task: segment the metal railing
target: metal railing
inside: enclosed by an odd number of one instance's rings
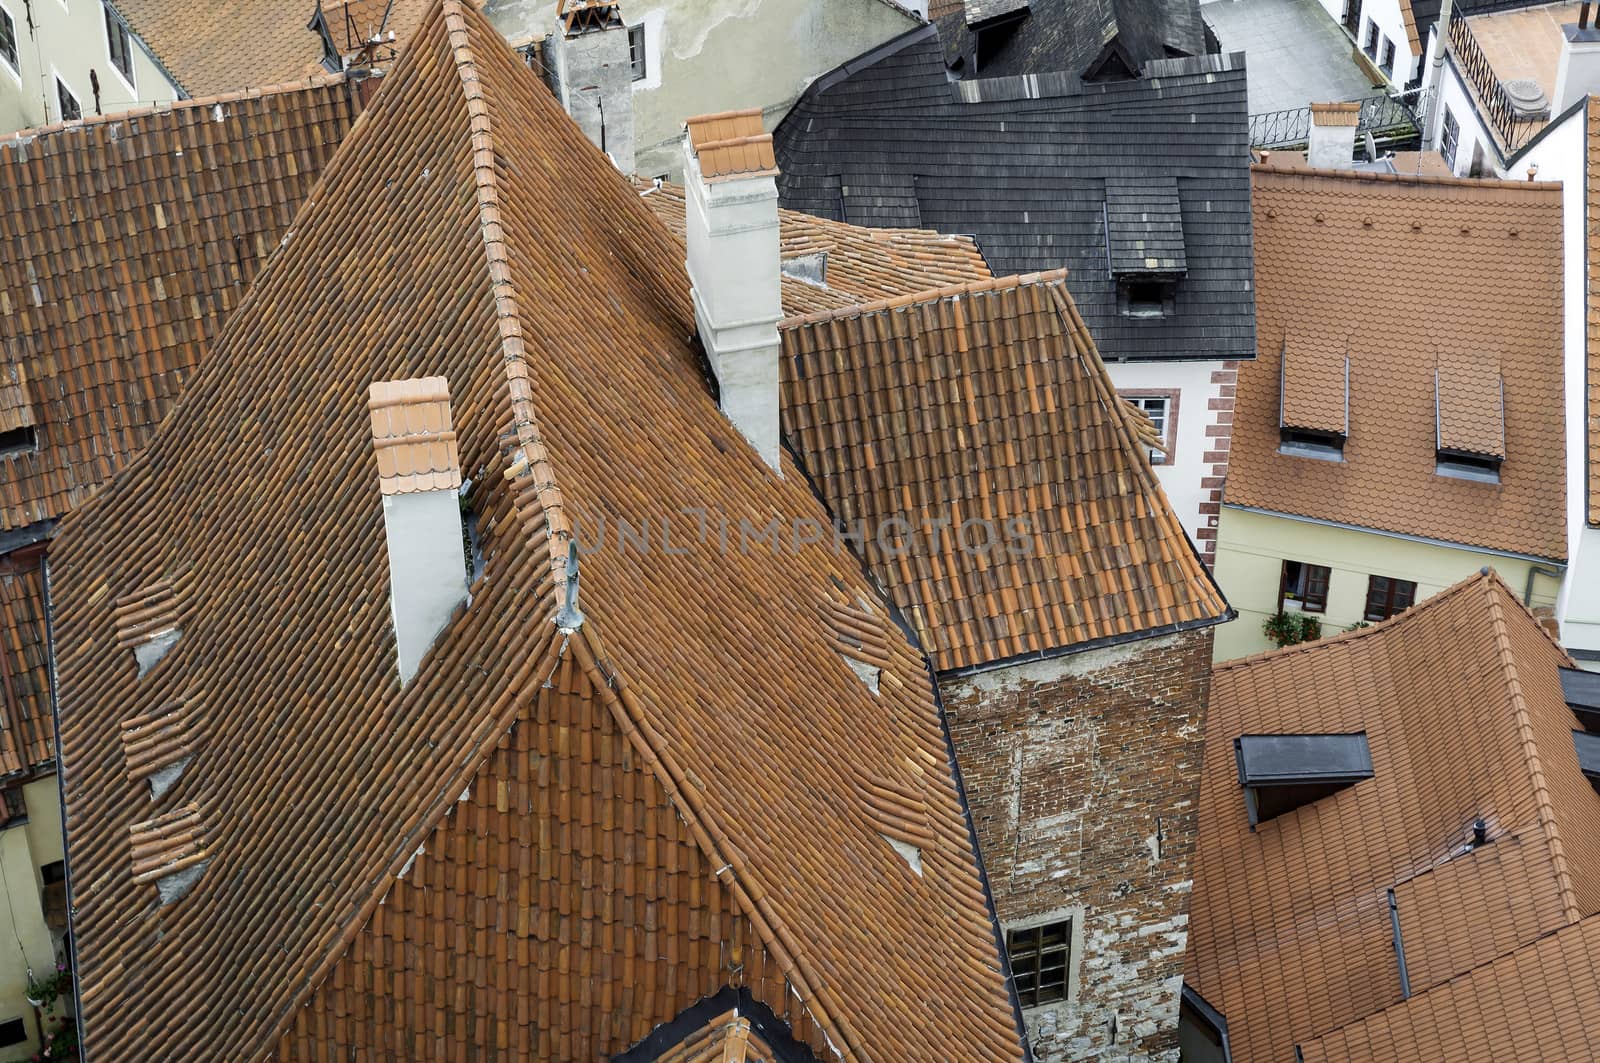
[[[1361,100],[1361,110],[1357,126],[1357,135],[1372,134],[1374,141],[1389,146],[1420,138],[1426,101],[1418,93],[1397,95],[1379,94]],[[1251,146],[1258,149],[1289,149],[1305,147],[1309,140],[1311,124],[1311,110],[1308,106],[1253,115],[1249,117]],[[1416,96],[1415,102],[1408,102],[1407,96]]]
[[[1448,36],[1449,46],[1461,72],[1476,92],[1481,116],[1499,138],[1503,149],[1508,154],[1516,150],[1544,125],[1543,121],[1520,116],[1488,59],[1477,42],[1465,16],[1450,20]]]

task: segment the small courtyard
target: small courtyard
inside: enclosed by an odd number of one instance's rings
[[[1355,60],[1352,40],[1315,0],[1215,0],[1201,6],[1202,17],[1217,36],[1224,52],[1246,51],[1248,109],[1252,115],[1304,107],[1313,102],[1346,101],[1370,96],[1381,90]]]

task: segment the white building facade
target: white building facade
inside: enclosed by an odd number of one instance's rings
[[[0,133],[172,101],[181,97],[178,87],[112,5],[101,0],[0,0]]]

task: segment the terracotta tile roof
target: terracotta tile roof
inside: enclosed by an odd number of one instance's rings
[[[1386,891],[1395,891],[1411,991],[1421,995],[1600,909],[1600,799],[1580,772],[1571,736],[1577,721],[1564,702],[1557,668],[1571,662],[1496,575],[1474,577],[1387,622],[1340,636],[1219,666],[1214,670],[1202,780],[1197,861],[1186,979],[1226,1016],[1235,1059],[1243,1063],[1292,1059],[1294,1049],[1402,1001]],[[1232,742],[1243,734],[1359,733],[1367,735],[1375,777],[1249,828]],[[1479,998],[1490,1025],[1521,1022],[1513,1001]],[[1418,1059],[1401,1044],[1372,1043],[1373,1059]],[[1481,816],[1491,843],[1472,849],[1472,825]]]
[[[1058,272],[977,283],[782,322],[785,425],[826,503],[847,531],[864,521],[863,552],[940,670],[956,669],[1170,626],[1201,624],[1225,615],[1227,605],[1199,561],[1157,483],[1127,416]]]
[[[763,130],[760,108],[706,115],[690,118],[686,124],[691,146],[699,163],[701,176],[708,182],[743,177],[777,174],[771,135]]]
[[[1399,4],[1406,30],[1411,55],[1422,56],[1423,43],[1414,12],[1410,0],[1400,0]]]
[[[770,1048],[752,1028],[749,1020],[731,1011],[712,1020],[702,1029],[679,1045],[658,1056],[660,1063],[763,1063],[777,1059]]]
[[[1560,189],[1546,184],[1256,168],[1252,171],[1259,358],[1241,365],[1225,502],[1559,561],[1566,556],[1562,381],[1562,292],[1550,279],[1559,270],[1562,252]],[[1475,379],[1496,371],[1505,377],[1505,459],[1498,485],[1437,476],[1433,369],[1442,361]],[[1279,454],[1280,353],[1288,346],[1292,378],[1299,350],[1309,345],[1320,351],[1342,350],[1349,356],[1349,434],[1342,463]],[[1324,388],[1314,391],[1321,406],[1329,404]]]
[[[0,528],[9,529],[60,516],[86,497],[142,446],[177,398],[223,321],[278,241],[359,109],[351,87],[340,77],[86,122],[52,131],[24,131],[0,143],[0,350],[21,375],[11,382],[28,390],[38,450],[0,458]],[[15,409],[14,392],[0,384],[0,407]],[[184,6],[185,12],[222,13],[227,5]]]
[[[1589,524],[1600,526],[1600,211],[1591,211],[1587,216],[1587,234],[1588,290],[1590,294],[1586,308],[1586,430],[1588,465],[1587,486],[1588,496],[1586,510]],[[1590,97],[1587,103],[1586,172],[1588,183],[1586,203],[1600,203],[1600,109]]]
[[[41,543],[0,557],[0,714],[0,775],[11,775],[54,762],[55,755],[54,728],[49,688],[50,681],[42,569],[44,548]]]
[[[124,763],[131,778],[144,779],[193,755],[198,747],[198,738],[191,729],[197,721],[195,707],[190,700],[182,700],[121,722]]]
[[[747,986],[816,1050],[872,1059],[1021,1059],[1019,1033],[931,682],[919,652],[895,632],[877,695],[840,659],[819,607],[832,588],[885,609],[852,556],[816,542],[780,552],[716,548],[716,526],[828,519],[796,466],[776,478],[714,405],[699,369],[681,249],[474,8],[442,0],[347,137],[285,244],[218,337],[187,393],[142,455],[64,522],[53,548],[67,825],[85,1045],[108,1058],[228,1057],[608,1057],[723,985]],[[367,387],[375,381],[444,376],[485,567],[471,595],[403,689],[398,683]],[[194,803],[205,812],[212,863],[184,897],[165,905],[132,878],[129,827]],[[204,696],[209,708],[200,754],[162,799],[128,775],[119,724],[181,698]],[[116,644],[115,599],[182,572],[183,638],[142,680]],[[861,775],[886,776],[920,795],[931,839],[916,875],[849,795]],[[599,546],[581,559],[583,625],[556,629],[568,541],[622,521],[674,522],[671,551]],[[711,540],[681,551],[691,532],[693,511],[705,513]]]
[[[0,431],[10,431],[35,425],[36,419],[28,386],[25,366],[19,363],[11,363],[0,367]]]
[[[1349,426],[1349,359],[1343,344],[1320,342],[1320,337],[1301,337],[1297,335],[1286,338],[1281,351],[1280,383],[1281,403],[1280,426],[1346,434]]]
[[[812,216],[798,211],[780,210],[780,251],[787,268],[782,280],[782,303],[785,314],[793,316],[849,307],[877,300],[972,281],[987,280],[992,274],[971,237],[949,236],[928,230],[869,228]],[[639,185],[644,202],[672,232],[682,239],[685,231],[685,204],[682,186],[644,182]],[[813,262],[818,268],[802,270]]]
[[[1436,371],[1436,398],[1438,446],[1444,449],[1504,458],[1506,454],[1503,382],[1498,363],[1487,359],[1471,359],[1441,353]]]
[[[290,4],[275,0],[237,0],[224,4],[195,4],[172,0],[118,0],[117,9],[167,72],[190,97],[201,97],[294,80],[322,72],[323,43],[307,23],[316,9],[316,0]],[[335,46],[344,52],[353,35],[366,36],[380,23],[403,45],[414,32],[429,4],[422,0],[364,0],[352,0],[348,3],[330,2],[323,9]],[[384,24],[383,11],[390,11]]]
[[[448,382],[440,376],[414,380],[373,382],[369,390],[369,411],[381,490],[384,495],[459,489],[461,480],[457,442],[452,423]]]
[[[151,882],[194,866],[207,859],[208,832],[199,807],[191,803],[145,821],[134,823],[129,828],[132,863],[132,881],[136,883]]]

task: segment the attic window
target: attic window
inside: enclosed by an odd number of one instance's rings
[[[30,452],[37,449],[37,442],[34,427],[30,425],[11,429],[0,430],[0,456],[6,456]]]
[[[155,883],[162,905],[172,903],[189,891],[211,861],[207,844],[207,829],[198,805],[191,803],[164,815],[130,825],[130,836],[133,881],[137,883]]]
[[[1561,667],[1559,671],[1565,702],[1587,730],[1600,733],[1600,672],[1591,672],[1580,669]]]
[[[1281,353],[1280,368],[1280,454],[1341,462],[1349,428],[1349,360],[1342,351],[1319,345],[1292,343],[1286,339]]]
[[[1247,735],[1234,740],[1239,780],[1245,792],[1250,827],[1325,797],[1374,775],[1366,734]]]
[[[1173,313],[1175,308],[1175,283],[1161,280],[1142,280],[1124,279],[1119,282],[1118,292],[1119,310],[1123,316],[1138,318],[1161,318]]]
[[[162,580],[118,599],[112,609],[118,647],[132,649],[138,666],[138,675],[141,679],[158,663],[181,637],[178,621],[179,604],[172,580]]]
[[[1600,792],[1600,736],[1586,731],[1578,730],[1573,732],[1573,739],[1580,769],[1585,777],[1598,792]]]
[[[1436,474],[1446,477],[1492,483],[1500,482],[1500,466],[1505,454],[1504,403],[1504,382],[1497,366],[1486,359],[1441,359],[1434,373],[1436,448]]]

